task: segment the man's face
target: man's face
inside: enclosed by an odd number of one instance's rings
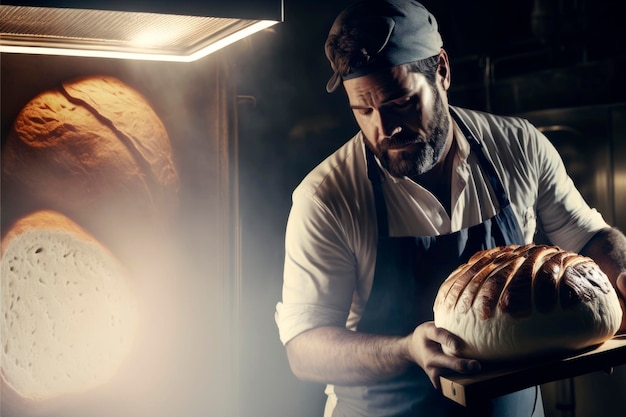
[[[357,122],[365,137],[368,145],[379,159],[384,167],[393,175],[399,177],[415,177],[423,174],[433,168],[441,159],[447,140],[451,136],[449,114],[447,110],[447,97],[441,82],[430,83],[423,74],[408,71],[403,65],[345,81],[344,87]],[[441,80],[439,74],[436,79]]]

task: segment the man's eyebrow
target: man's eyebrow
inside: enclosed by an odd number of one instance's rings
[[[392,104],[396,101],[403,99],[410,99],[412,95],[412,94],[407,91],[403,91],[398,94],[387,98],[383,101],[381,102],[381,106]]]
[[[380,107],[394,104],[394,102],[403,99],[410,99],[414,94],[410,91],[406,90],[402,90],[395,93],[395,94],[385,98],[380,104]],[[371,108],[371,106],[362,104],[354,104],[350,103],[350,108],[354,110],[367,109]]]

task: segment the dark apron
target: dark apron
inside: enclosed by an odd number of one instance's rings
[[[477,251],[503,245],[524,244],[524,240],[506,193],[493,165],[485,155],[482,146],[451,108],[452,114],[469,142],[497,197],[500,212],[482,223],[447,235],[408,237],[389,237],[387,213],[381,181],[373,154],[367,149],[368,175],[373,186],[378,226],[378,244],[375,273],[370,296],[358,328],[359,332],[404,336],[410,333],[421,323],[433,320],[433,303],[441,282],[458,266],[466,261]],[[355,387],[334,386],[337,404],[333,412],[332,417],[369,416],[373,417],[452,416],[536,417],[543,416],[543,408],[538,387],[534,387],[488,401],[473,408],[466,408],[448,399],[434,389],[427,375],[419,366],[415,365],[403,375],[379,384]]]

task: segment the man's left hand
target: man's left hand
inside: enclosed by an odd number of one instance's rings
[[[626,333],[626,272],[621,272],[616,281],[616,288],[622,309],[622,322],[618,333]]]

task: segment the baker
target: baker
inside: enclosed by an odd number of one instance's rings
[[[451,84],[450,66],[435,17],[418,2],[409,0],[362,0],[348,7],[335,19],[324,47],[334,73],[326,87],[330,93],[343,86],[360,131],[309,173],[293,192],[293,201],[287,225],[283,294],[276,310],[276,320],[292,371],[298,378],[327,384],[326,416],[544,416],[540,388],[533,387],[478,404],[475,409],[462,408],[438,392],[440,374],[481,372],[478,360],[456,356],[464,341],[433,324],[432,306],[437,289],[448,274],[477,251],[495,246],[531,243],[539,221],[550,243],[594,258],[624,299],[626,292],[626,238],[608,225],[598,211],[588,206],[568,176],[557,151],[539,131],[524,119],[499,116],[448,105],[447,92]]]

